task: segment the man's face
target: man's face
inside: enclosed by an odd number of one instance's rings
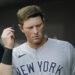
[[[38,16],[36,17],[30,18],[25,21],[24,22],[22,29],[21,29],[24,34],[26,35],[27,41],[28,42],[32,44],[40,44],[42,42],[44,35],[43,33],[44,29],[44,25],[43,21],[40,16]]]

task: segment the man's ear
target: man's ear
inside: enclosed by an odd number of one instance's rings
[[[23,26],[20,24],[18,24],[19,29],[23,32]]]
[[[45,18],[43,18],[43,23],[45,27]]]
[[[45,21],[45,18],[43,18],[43,21]]]

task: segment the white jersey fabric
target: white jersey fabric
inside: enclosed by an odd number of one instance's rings
[[[30,47],[25,43],[15,48],[14,47],[12,59],[13,75],[75,75],[75,52],[74,48],[71,44],[67,42],[54,39],[48,38],[47,42],[42,46],[38,49],[37,50]]]

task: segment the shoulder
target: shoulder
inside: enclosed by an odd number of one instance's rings
[[[55,39],[53,39],[49,38],[49,42],[48,46],[49,44],[52,45],[48,47],[52,47],[50,48],[61,51],[64,53],[66,53],[66,55],[71,57],[74,56],[75,56],[75,48],[74,47],[70,42],[61,40]]]
[[[73,46],[70,42],[62,40],[50,38],[48,38],[49,43],[50,43],[59,47],[73,47]]]
[[[18,55],[16,54],[22,53],[24,53],[22,52],[26,49],[25,48],[26,43],[24,43],[18,46],[13,49],[13,54]]]
[[[61,44],[71,44],[67,41],[57,39],[49,38],[48,38],[49,41],[54,43]]]
[[[20,49],[24,47],[26,43],[24,43],[18,46],[13,49],[14,50]]]

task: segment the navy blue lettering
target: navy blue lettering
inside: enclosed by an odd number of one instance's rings
[[[25,65],[22,65],[21,67],[20,65],[23,75],[28,75],[28,73],[25,73],[25,68],[24,70]]]
[[[18,74],[19,75],[21,75],[21,73],[19,69],[17,67],[16,70]]]
[[[62,68],[64,68],[59,65],[57,69],[55,74],[57,74],[59,71],[59,75],[60,75],[61,71]]]
[[[46,72],[48,71],[48,67],[49,63],[50,62],[46,61],[44,63],[43,71]]]
[[[34,67],[32,62],[31,64],[27,64],[27,67],[30,74],[32,70],[34,73]]]
[[[50,67],[49,72],[52,70],[52,73],[54,73],[54,70],[56,66],[56,63],[54,62],[52,62]]]
[[[41,73],[41,71],[42,61],[40,62],[38,62],[38,65]]]

